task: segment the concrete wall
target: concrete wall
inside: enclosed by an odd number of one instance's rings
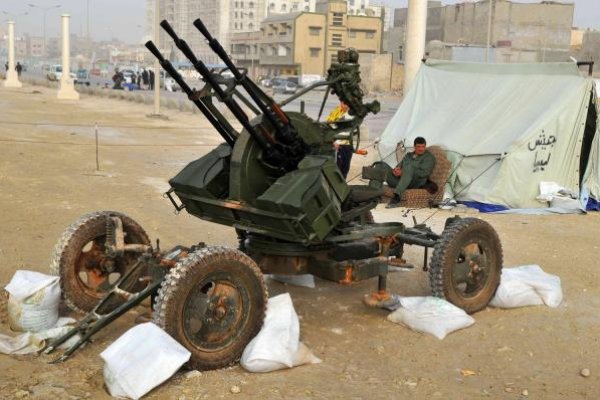
[[[391,71],[391,85],[390,90],[395,91],[401,91],[403,86],[404,76],[404,65],[392,62]]]
[[[571,32],[574,10],[574,5],[565,3],[515,3],[505,0],[495,0],[492,9],[492,32],[491,43],[510,42],[513,47],[524,49],[536,49],[543,48],[568,50],[571,42]],[[488,16],[490,4],[489,0],[485,2],[458,4],[444,7],[443,41],[449,43],[463,43],[485,45],[487,41]]]
[[[589,30],[584,33],[583,39],[582,48],[578,55],[579,59],[583,61],[594,61],[598,64],[600,61],[600,31],[596,30]],[[600,70],[600,66],[595,64],[595,69],[596,71]]]
[[[361,54],[359,59],[361,76],[363,87],[366,92],[377,91],[386,91],[390,90],[390,86],[392,75],[392,54]]]

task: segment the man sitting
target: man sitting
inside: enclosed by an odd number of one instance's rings
[[[406,189],[419,188],[425,188],[428,183],[428,179],[434,169],[436,161],[435,157],[430,152],[426,150],[426,140],[422,137],[418,137],[414,139],[414,151],[407,153],[399,164],[393,169],[385,163],[378,163],[376,167],[386,170],[386,181],[389,186],[395,188],[395,193],[393,198],[385,208],[392,208],[399,207],[403,194]]]

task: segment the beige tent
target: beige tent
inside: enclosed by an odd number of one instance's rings
[[[430,144],[440,145],[446,149],[455,169],[449,185],[458,200],[479,202],[513,208],[537,208],[546,206],[537,200],[540,182],[552,182],[581,195],[585,204],[588,195],[600,200],[600,138],[598,134],[596,100],[593,80],[582,76],[574,63],[518,64],[476,64],[428,60],[422,67],[400,107],[384,131],[379,146],[380,155],[390,164],[396,163],[394,149],[403,139],[408,147],[416,136],[424,136]]]

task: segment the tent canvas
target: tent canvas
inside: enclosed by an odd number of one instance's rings
[[[429,60],[421,67],[406,97],[382,134],[378,145],[381,158],[393,166],[397,162],[395,152],[398,143],[403,141],[409,148],[417,135],[425,137],[429,145],[439,145],[446,149],[454,167],[449,183],[457,200],[500,205],[510,208],[537,208],[546,206],[535,199],[539,194],[539,183],[543,181],[555,182],[575,193],[600,199],[600,142],[598,134],[596,100],[593,80],[582,77],[575,63],[501,64],[459,63],[445,61]]]

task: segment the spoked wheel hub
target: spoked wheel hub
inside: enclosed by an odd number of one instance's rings
[[[213,351],[225,348],[235,341],[241,328],[244,324],[243,306],[249,302],[247,293],[243,293],[227,281],[214,281],[216,282],[200,283],[186,302],[184,309],[184,330],[187,337],[191,339],[193,344],[203,351]]]
[[[83,216],[66,229],[56,245],[52,256],[51,273],[61,276],[60,282],[63,296],[67,305],[74,310],[87,312],[92,310],[110,289],[115,282],[135,265],[139,254],[129,252],[119,253],[112,252],[108,247],[107,228],[110,219],[118,219],[121,227],[125,245],[137,245],[150,246],[150,240],[142,227],[129,217],[120,213],[111,211],[102,211]],[[141,290],[146,285],[132,280],[123,287],[134,292]],[[120,305],[116,298],[107,305],[108,310]]]
[[[445,299],[468,312],[472,313],[485,308],[495,293],[500,281],[502,262],[502,248],[497,234],[493,228],[485,221],[473,218],[463,218],[451,223],[444,231],[435,247],[429,271],[429,279],[433,295]]]
[[[471,243],[464,246],[459,250],[455,265],[453,269],[452,278],[454,289],[466,298],[476,295],[483,287],[487,281],[491,267],[487,256],[484,249],[480,243]]]

